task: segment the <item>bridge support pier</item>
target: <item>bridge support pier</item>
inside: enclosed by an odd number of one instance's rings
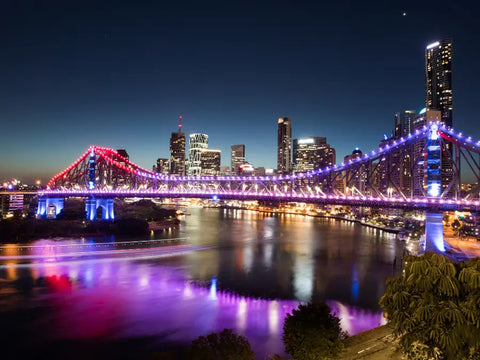
[[[114,220],[114,198],[103,198],[97,199],[93,197],[86,199],[86,216],[87,220],[93,221],[97,219],[97,211],[98,207],[102,207],[102,220]]]
[[[443,212],[432,212],[426,211],[425,230],[425,251],[432,251],[438,253],[444,253],[445,249],[443,231]]]
[[[43,218],[48,218],[53,219],[63,210],[64,206],[64,198],[42,198],[44,197],[38,199],[37,216]]]

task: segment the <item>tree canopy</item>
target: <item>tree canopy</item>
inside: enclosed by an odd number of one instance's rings
[[[387,290],[380,300],[380,304],[385,310],[389,321],[394,327],[395,335],[400,338],[400,344],[407,355],[412,348],[412,344],[419,342],[425,345],[427,355],[433,357],[440,351],[442,357],[448,359],[480,359],[476,354],[480,352],[480,258],[472,259],[465,263],[454,263],[442,255],[427,253],[420,257],[408,255],[405,259],[405,266],[403,275],[387,280]]]
[[[225,329],[219,333],[212,333],[206,336],[201,336],[195,340],[193,340],[189,348],[189,354],[188,358],[194,360],[214,360],[218,359],[231,360],[252,360],[255,358],[255,354],[246,338],[240,335],[236,335],[231,329]]]
[[[294,357],[293,359],[315,360],[328,359],[336,356],[343,350],[343,344],[341,340],[345,335],[340,326],[340,319],[330,313],[330,308],[324,303],[310,303],[305,305],[299,305],[298,309],[292,311],[292,314],[288,314],[285,319],[283,330],[284,331],[283,340],[286,352]]]

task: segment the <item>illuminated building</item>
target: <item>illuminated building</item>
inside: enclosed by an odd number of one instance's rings
[[[9,195],[9,213],[13,213],[16,210],[23,210],[24,206],[24,195],[22,194],[15,194],[13,195]]]
[[[201,151],[208,149],[208,135],[199,133],[189,134],[189,155],[188,168],[187,172],[189,176],[196,176],[201,175],[202,171],[201,162]]]
[[[242,175],[250,176],[254,175],[254,173],[255,169],[253,165],[247,162],[245,162],[245,163],[239,166],[239,174]]]
[[[412,133],[414,121],[416,114],[415,110],[403,110],[395,115],[395,127],[394,138],[397,139],[408,136],[409,133]]]
[[[185,133],[181,131],[182,127],[181,121],[182,117],[180,115],[179,119],[178,132],[171,132],[170,145],[170,174],[184,176],[185,174],[185,158],[186,138]]]
[[[292,163],[291,132],[291,118],[278,118],[278,131],[277,154],[277,173],[282,174],[286,174],[292,172]]]
[[[412,188],[412,153],[408,154],[392,153],[392,163],[390,167],[390,176],[403,194],[408,194],[413,195]],[[395,120],[394,135],[392,139],[385,140],[379,145],[382,147],[387,144],[390,145],[390,143],[401,138],[405,138],[414,131],[414,125],[416,116],[416,112],[413,110],[403,110],[395,115]],[[381,191],[387,191],[391,184],[388,184],[387,177],[387,168],[385,163],[380,164],[379,178],[377,184],[376,184]]]
[[[229,166],[220,166],[220,175],[224,176],[228,176],[232,175],[231,171],[231,167]]]
[[[433,43],[427,46],[425,52],[425,75],[426,97],[426,109],[433,109],[441,111],[441,121],[448,126],[452,126],[452,112],[453,108],[452,103],[452,40],[441,40]]]
[[[200,165],[201,171],[200,175],[205,176],[214,176],[220,174],[221,152],[220,150],[206,149],[200,151]]]
[[[264,176],[266,175],[266,171],[265,167],[258,167],[254,169],[254,175],[257,176]]]
[[[120,165],[125,166],[129,166],[127,162],[129,159],[129,155],[125,149],[123,147],[122,149],[118,149],[116,150],[117,152],[125,161],[124,161],[121,159],[118,161]],[[134,185],[130,183],[129,182],[129,181],[123,178],[119,178],[117,181],[118,186],[125,186]]]
[[[425,80],[426,96],[425,100],[427,109],[439,110],[441,113],[441,122],[450,127],[453,125],[452,112],[453,112],[452,97],[452,41],[448,39],[435,42],[427,46],[425,52]],[[459,193],[459,184],[451,185],[454,175],[453,144],[445,140],[444,150],[441,154],[441,189],[442,193],[446,192],[448,197],[453,197]]]
[[[156,162],[156,165],[154,165],[153,170],[153,171],[166,175],[170,174],[169,173],[169,159],[163,158],[158,158]]]
[[[309,137],[311,138],[298,139],[294,139],[293,144],[293,170],[296,172],[305,172],[307,171],[334,165],[336,161],[336,156],[335,149],[328,144],[325,137]]]
[[[241,165],[246,162],[245,161],[245,147],[244,143],[239,145],[232,145],[231,148],[231,170],[232,174],[238,174],[239,172],[239,165]]]
[[[346,195],[363,195],[365,190],[366,178],[366,169],[363,164],[358,170],[351,170],[347,168],[343,186]],[[362,157],[363,155],[362,151],[357,147],[356,147],[351,154],[344,157],[344,163],[348,163]]]
[[[9,195],[1,194],[0,195],[0,212],[1,218],[5,218],[8,213],[9,203]]]

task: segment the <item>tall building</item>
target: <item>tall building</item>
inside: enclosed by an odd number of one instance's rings
[[[408,136],[409,133],[412,133],[414,121],[416,114],[415,110],[403,110],[395,115],[395,126],[394,139],[398,139],[402,137]]]
[[[453,108],[452,103],[452,41],[448,39],[435,42],[426,47],[425,56],[425,75],[426,97],[426,109],[441,110],[442,122],[448,126],[452,126],[452,112]]]
[[[171,132],[170,145],[170,174],[174,175],[185,176],[185,156],[186,138],[185,133],[180,130],[182,130],[182,126],[181,122],[182,118],[180,115],[179,119],[178,132]]]
[[[199,133],[189,134],[189,151],[188,174],[190,176],[196,176],[201,175],[202,171],[201,162],[201,151],[208,149],[208,135]]]
[[[426,109],[437,110],[441,112],[441,122],[450,127],[453,125],[452,84],[452,40],[446,39],[432,43],[426,47],[425,54],[425,72],[426,102]],[[459,184],[452,184],[455,174],[453,156],[453,144],[445,140],[445,146],[441,154],[441,193],[453,198],[460,193]]]
[[[233,174],[237,174],[238,176],[239,170],[239,166],[245,163],[245,147],[244,143],[239,145],[232,145],[231,148],[231,173]]]
[[[292,148],[291,144],[292,140],[291,135],[291,119],[286,117],[284,118],[278,118],[278,131],[277,154],[277,173],[282,174],[286,174],[291,173],[292,169]]]
[[[220,175],[221,154],[221,150],[205,149],[200,152],[201,166],[201,176],[213,176]]]
[[[346,195],[363,195],[365,192],[366,179],[367,175],[366,171],[366,167],[362,165],[359,169],[353,170],[347,168],[343,183],[343,189]],[[362,158],[363,154],[361,150],[357,146],[351,154],[344,156],[344,163],[347,163],[351,161],[354,161],[359,158]]]
[[[326,141],[326,137],[309,137],[311,138],[297,139],[293,139],[293,170],[296,172],[302,172],[334,165],[336,161],[335,151]]]
[[[153,171],[160,173],[164,175],[168,175],[169,173],[169,159],[163,158],[158,158],[156,162],[156,164],[155,166],[154,164]]]

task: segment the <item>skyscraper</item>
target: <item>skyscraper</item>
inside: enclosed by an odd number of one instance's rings
[[[201,175],[211,176],[220,175],[221,154],[221,150],[206,149],[201,151],[200,155],[201,161]]]
[[[156,172],[166,175],[170,174],[169,173],[169,159],[163,158],[158,158],[156,162],[156,165],[153,166],[153,171]]]
[[[232,145],[231,148],[231,170],[232,174],[237,174],[238,176],[239,170],[239,166],[245,163],[245,147],[244,143],[239,145]]]
[[[201,163],[201,154],[202,150],[208,149],[208,135],[199,133],[189,134],[189,157],[188,176],[197,176],[201,175],[202,170]]]
[[[426,97],[426,109],[441,110],[442,122],[448,126],[452,126],[452,112],[453,108],[452,103],[452,40],[446,40],[438,41],[428,45],[425,51],[425,75]]]
[[[335,151],[326,141],[326,137],[309,137],[311,138],[297,139],[293,139],[293,170],[296,172],[302,172],[334,165],[336,160]]]
[[[430,110],[437,110],[441,112],[441,122],[450,127],[454,124],[452,114],[453,110],[452,101],[452,41],[448,39],[432,43],[426,47],[425,54],[425,76],[426,98],[426,108]],[[454,197],[459,194],[459,188],[460,184],[453,184],[454,175],[453,144],[445,140],[445,145],[441,155],[441,193],[450,197]]]
[[[395,124],[394,139],[398,139],[402,137],[408,136],[409,133],[412,133],[414,121],[416,114],[415,110],[403,110],[395,115]]]
[[[284,118],[278,118],[278,132],[277,155],[277,172],[280,174],[286,174],[292,172],[292,162],[291,129],[291,119],[286,117]]]
[[[178,132],[172,132],[170,140],[170,174],[174,175],[185,176],[185,156],[186,138],[185,133],[181,131],[182,127],[181,122],[182,118],[180,115],[179,119]]]

